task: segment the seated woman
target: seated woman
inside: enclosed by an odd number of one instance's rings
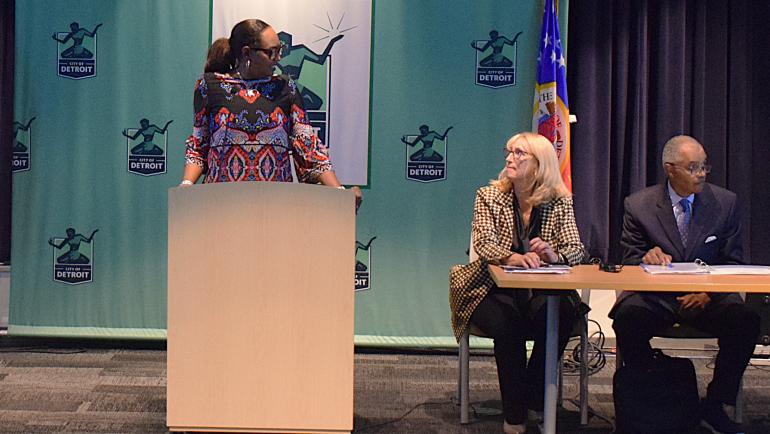
[[[512,137],[505,147],[506,165],[497,179],[477,191],[472,228],[472,244],[480,259],[467,265],[453,267],[450,274],[450,300],[454,333],[458,341],[468,327],[472,324],[493,339],[505,421],[504,432],[508,434],[525,433],[528,410],[531,418],[542,417],[544,392],[545,330],[547,294],[539,290],[497,288],[488,271],[487,264],[537,267],[545,263],[578,264],[583,257],[584,251],[575,221],[571,195],[561,178],[557,156],[551,143],[545,138],[533,133],[521,133]],[[581,302],[575,291],[563,291],[560,307],[560,351],[564,351]],[[534,349],[527,363],[526,339],[534,335]]]

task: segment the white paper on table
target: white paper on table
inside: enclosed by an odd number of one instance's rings
[[[650,274],[705,274],[709,273],[709,266],[693,262],[679,262],[675,263],[672,263],[668,265],[658,265],[640,264],[640,265],[644,271]]]
[[[736,275],[740,274],[747,275],[770,275],[770,266],[746,265],[715,265],[710,267],[710,274],[728,274]]]
[[[526,268],[518,266],[510,266],[504,265],[500,267],[507,273],[514,273],[537,274],[567,274],[571,272],[571,267],[564,265],[560,265],[544,264],[537,268]]]

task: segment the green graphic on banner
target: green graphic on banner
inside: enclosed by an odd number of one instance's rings
[[[26,124],[22,124],[18,122],[13,122],[13,130],[12,165],[12,172],[27,170],[30,168],[30,160],[32,143],[31,136],[31,123],[37,118],[33,117]]]
[[[355,256],[356,260],[355,269],[355,291],[359,291],[366,290],[371,288],[371,252],[370,248],[373,240],[378,237],[372,237],[365,245],[358,241],[356,241],[356,247]]]
[[[77,22],[70,23],[70,32],[57,32],[52,35],[53,39],[58,42],[58,75],[64,77],[75,79],[82,79],[96,76],[96,62],[97,58],[96,45],[96,33],[98,29],[102,24],[98,24],[91,32],[79,26]],[[71,45],[66,44],[71,41]]]
[[[92,260],[94,247],[92,242],[94,236],[98,229],[93,231],[89,237],[86,237],[81,234],[77,234],[74,228],[69,228],[66,230],[67,238],[50,238],[47,243],[55,248],[53,250],[54,274],[53,281],[72,285],[90,282],[93,280]],[[81,243],[87,243],[89,247],[89,251],[81,251]],[[66,246],[67,250],[62,254],[56,252],[65,248]]]
[[[471,42],[471,47],[476,50],[476,84],[483,86],[494,88],[498,88],[516,85],[516,75],[515,77],[517,54],[517,39],[524,32],[518,32],[512,40],[500,35],[496,29],[489,32],[490,40],[478,40]]]
[[[278,66],[282,73],[287,75],[295,81],[305,106],[310,123],[317,135],[327,147],[331,146],[329,139],[329,116],[331,104],[330,97],[331,68],[332,60],[330,53],[334,44],[345,36],[339,35],[332,39],[321,54],[317,54],[303,44],[295,45],[291,34],[282,31],[277,34],[284,48]]]
[[[124,129],[122,133],[127,139],[127,168],[128,172],[146,176],[161,174],[166,172],[166,160],[167,130],[169,125],[174,121],[170,119],[162,129],[158,127],[150,124],[148,119],[141,119],[140,123],[141,129],[131,128]],[[141,136],[142,140],[139,144],[133,145],[132,141],[136,140]]]
[[[287,75],[295,82],[302,97],[308,120],[315,133],[329,150],[336,175],[342,184],[363,186],[369,184],[370,154],[370,119],[373,47],[374,0],[288,0],[277,2],[270,0],[251,0],[247,2],[235,0],[211,0],[211,41],[229,37],[234,26],[244,19],[258,18],[269,24],[277,34],[282,46],[281,57],[276,59],[275,73]]]
[[[447,134],[453,127],[451,126],[446,129],[443,135],[431,130],[427,125],[421,125],[419,135],[406,135],[402,136],[401,141],[407,145],[406,179],[422,182],[429,182],[442,180],[446,179],[446,166]],[[421,148],[414,152],[410,152],[410,147],[415,147],[419,143],[423,144]]]

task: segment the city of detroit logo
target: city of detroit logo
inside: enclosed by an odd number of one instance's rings
[[[498,88],[516,85],[517,38],[523,33],[518,32],[512,40],[504,36],[501,36],[497,30],[493,30],[489,32],[489,39],[471,41],[471,47],[476,50],[476,84],[483,86],[494,88]]]
[[[446,179],[446,168],[447,134],[454,127],[450,126],[442,134],[432,131],[428,125],[423,125],[419,127],[420,135],[406,135],[402,136],[401,141],[406,145],[406,179],[422,182],[429,182],[442,180]],[[413,149],[420,143],[421,147],[415,151]]]
[[[370,248],[373,240],[376,239],[376,236],[370,239],[365,245],[358,241],[356,241],[355,259],[355,291],[358,291],[370,289],[371,285],[371,252]]]
[[[76,22],[71,22],[69,32],[57,32],[52,35],[53,39],[57,42],[57,51],[58,63],[57,72],[58,76],[74,79],[81,79],[95,77],[97,72],[97,65],[96,34],[98,29],[102,24],[97,24],[91,32],[83,28]]]
[[[303,44],[294,45],[293,35],[283,31],[277,34],[282,46],[281,59],[277,62],[281,73],[287,75],[293,79],[302,98],[311,126],[316,134],[328,148],[332,145],[329,141],[329,118],[331,103],[331,90],[330,85],[332,57],[330,53],[335,43],[345,36],[340,34],[330,40],[322,53],[318,54]]]
[[[140,128],[125,128],[122,133],[126,138],[127,142],[127,171],[131,173],[147,176],[161,174],[166,172],[166,158],[167,132],[168,126],[174,121],[170,120],[162,128],[150,123],[148,119],[140,119]]]
[[[90,236],[87,237],[76,232],[75,228],[68,228],[66,231],[66,237],[53,237],[48,240],[48,244],[53,247],[53,264],[54,268],[53,281],[72,285],[90,282],[93,280],[93,258],[94,246],[93,239],[98,229],[91,232]],[[88,249],[81,249],[82,243],[86,243]]]
[[[31,142],[31,123],[37,118],[33,117],[25,124],[18,122],[13,123],[12,163],[12,172],[22,171],[30,169]]]

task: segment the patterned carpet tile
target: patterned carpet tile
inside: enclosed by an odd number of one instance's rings
[[[11,410],[44,411],[56,412],[67,411],[72,412],[76,411],[80,404],[87,395],[87,392],[81,391],[74,391],[58,389],[47,389],[38,387],[32,388],[20,388],[14,387],[10,388],[2,387],[0,390],[0,410]]]
[[[43,401],[36,399],[17,399],[7,398],[3,394],[3,398],[0,402],[0,411],[5,410],[43,411],[50,412],[75,412],[81,403],[80,401]]]
[[[99,434],[166,434],[166,352],[161,350],[98,349],[72,354],[26,353],[0,352],[0,434],[34,433]],[[368,434],[474,434],[502,432],[501,404],[495,363],[491,353],[475,352],[470,361],[471,422],[460,426],[456,396],[457,380],[457,357],[451,353],[436,355],[412,354],[355,354],[354,417],[355,433]],[[590,405],[592,413],[588,427],[580,427],[577,403],[578,377],[565,375],[563,393],[565,402],[558,414],[559,434],[611,434],[614,420],[614,404],[612,398],[612,376],[614,372],[614,360],[610,359],[604,369],[590,377]],[[744,410],[744,427],[747,434],[770,434],[770,369],[749,367],[744,378],[746,402]],[[694,362],[698,375],[699,389],[704,392],[713,372],[713,362],[708,353],[700,352]],[[687,434],[709,434],[699,429]]]
[[[60,384],[73,383],[78,383],[82,384],[91,383],[95,384],[99,381],[101,369],[97,368],[77,368],[67,367],[63,368],[51,367],[36,367],[14,368],[0,367],[0,373],[4,374],[0,384],[17,384],[28,383],[32,385],[44,385],[48,387]]]
[[[91,401],[87,411],[92,412],[109,412],[132,413],[160,413],[165,415],[166,409],[165,388],[161,394],[153,394],[149,392],[141,394],[123,393],[97,393],[90,396]]]
[[[3,434],[30,433],[63,433],[72,434],[76,433],[89,434],[138,434],[143,433],[152,434],[169,432],[165,425],[165,415],[139,414],[105,413],[92,414],[82,413],[57,413],[26,411],[0,411],[0,430]]]
[[[166,370],[155,372],[154,376],[146,372],[141,375],[132,375],[124,374],[122,375],[118,372],[112,372],[108,375],[101,373],[97,384],[104,385],[110,385],[130,387],[137,386],[144,386],[148,387],[157,386],[161,386],[165,388],[167,376],[166,377]]]
[[[133,363],[148,364],[157,363],[165,366],[166,362],[166,351],[118,350],[114,352],[111,358],[112,362]]]
[[[166,386],[150,386],[134,385],[112,384],[102,384],[97,386],[93,390],[94,392],[103,393],[117,393],[129,395],[144,396],[155,396],[164,395],[166,391]]]
[[[43,368],[47,367],[64,368],[101,368],[107,365],[113,355],[103,351],[92,352],[82,352],[74,354],[38,353],[34,352],[30,353],[13,353],[13,358],[5,358],[5,366],[10,367],[36,367]],[[7,354],[0,353],[1,357]]]

